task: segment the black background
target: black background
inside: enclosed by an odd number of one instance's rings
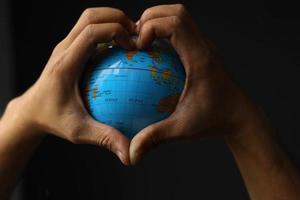
[[[227,147],[221,139],[214,139],[162,145],[146,156],[137,166],[125,167],[109,152],[100,148],[86,145],[75,145],[63,140],[49,136],[38,148],[24,173],[24,193],[26,198],[31,200],[42,199],[154,199],[160,200],[171,199],[249,199],[247,193],[235,163]],[[264,108],[277,135],[281,144],[296,165],[300,167],[299,128],[299,107],[298,103],[300,55],[300,18],[297,12],[297,6],[289,2],[277,4],[273,2],[240,1],[236,3],[225,1],[184,1],[188,10],[192,13],[202,31],[208,34],[218,47],[228,70],[234,78],[256,103]],[[15,95],[19,95],[35,82],[42,70],[56,43],[63,39],[70,30],[84,9],[93,6],[106,6],[117,7],[123,10],[136,21],[145,9],[153,5],[175,2],[173,1],[82,1],[78,0],[66,1],[59,0],[43,1],[21,1],[11,0],[15,66]]]

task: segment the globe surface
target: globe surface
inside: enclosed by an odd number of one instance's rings
[[[174,110],[184,87],[185,77],[185,72],[178,56],[174,50],[168,42],[164,40],[155,40],[150,48],[142,51],[128,51],[112,44],[102,44],[98,45],[97,52],[89,61],[83,76],[81,86],[81,90],[84,101],[89,112],[94,119],[98,121],[111,126],[119,130],[131,139],[137,133],[142,129],[151,124],[167,118]]]

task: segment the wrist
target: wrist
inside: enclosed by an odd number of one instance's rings
[[[25,165],[31,154],[40,143],[43,137],[39,132],[33,125],[28,118],[24,118],[24,113],[18,108],[22,108],[20,101],[15,99],[10,102],[5,111],[0,121],[0,182],[6,183],[0,189],[0,199],[5,198],[10,195],[11,191],[13,190],[14,184],[20,174],[21,170]]]
[[[231,133],[225,136],[225,141],[229,147],[233,150],[233,148],[240,148],[244,150],[256,149],[258,144],[272,140],[273,140],[271,128],[270,127],[266,116],[263,110],[257,106],[245,95],[243,93],[237,86],[235,89],[235,97],[234,108],[235,112],[233,112],[232,119],[234,125]]]
[[[43,137],[43,133],[34,122],[31,118],[29,113],[25,114],[24,110],[26,110],[26,105],[23,105],[23,103],[21,97],[18,97],[18,98],[11,100],[8,104],[2,117],[0,122],[0,126],[3,131],[3,134],[8,133],[12,135],[15,135],[16,137],[30,140],[34,140],[36,139],[38,140]]]
[[[263,112],[258,109],[252,109],[247,115],[246,120],[239,127],[234,134],[229,135],[224,138],[231,151],[243,178],[251,199],[281,199],[287,197],[283,199],[299,199],[299,175],[297,170],[289,159],[288,157],[276,141],[272,134],[272,131]]]
[[[282,162],[281,156],[282,152],[274,137],[271,129],[268,123],[265,115],[262,111],[257,109],[255,112],[257,114],[253,115],[249,114],[248,121],[246,122],[237,129],[235,133],[225,136],[225,141],[231,151],[238,162],[245,162],[250,159],[251,161],[255,160],[255,163],[264,167],[269,170],[274,169],[274,166],[281,166]]]
[[[239,145],[244,148],[250,148],[253,144],[252,145],[252,140],[256,139],[258,137],[267,137],[265,136],[271,137],[271,131],[264,113],[260,110],[257,108],[253,108],[250,112],[246,112],[246,116],[245,117],[240,119],[239,123],[235,128],[232,133],[225,136],[225,140],[228,145],[230,146],[235,145]]]

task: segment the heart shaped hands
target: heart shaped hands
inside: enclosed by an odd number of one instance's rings
[[[136,163],[142,156],[146,152],[158,144],[171,140],[199,138],[213,136],[223,136],[229,134],[237,134],[240,130],[246,126],[246,122],[253,118],[257,115],[257,109],[231,80],[225,72],[221,63],[218,58],[215,46],[200,31],[197,25],[182,4],[174,5],[162,5],[153,7],[145,10],[140,19],[136,29],[139,36],[137,42],[137,47],[142,48],[146,47],[156,38],[168,38],[177,52],[184,66],[186,73],[186,78],[185,87],[180,99],[174,112],[170,117],[160,122],[151,125],[145,128],[132,139],[130,146],[130,159],[132,164]]]
[[[155,146],[163,142],[176,139],[185,139],[218,135],[235,134],[250,120],[256,115],[256,108],[243,94],[227,75],[218,59],[215,47],[199,30],[192,18],[183,6],[178,4],[155,6],[144,11],[137,25],[120,10],[111,8],[91,8],[86,10],[66,38],[56,46],[40,77],[32,87],[21,96],[11,101],[6,112],[15,117],[19,124],[25,124],[34,132],[34,136],[44,132],[50,133],[75,143],[85,143],[103,146],[116,154],[124,164],[134,164],[148,151]],[[186,74],[186,80],[184,90],[176,108],[172,115],[163,121],[153,124],[145,128],[130,141],[116,129],[96,121],[90,117],[83,104],[78,91],[78,81],[82,71],[82,67],[98,43],[114,41],[124,48],[129,49],[136,47],[141,49],[149,46],[155,38],[167,38],[176,50],[185,68]],[[135,45],[132,41],[130,36],[135,34],[139,35]]]

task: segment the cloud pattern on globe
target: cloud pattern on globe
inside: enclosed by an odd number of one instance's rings
[[[151,124],[167,118],[174,110],[184,87],[185,79],[185,72],[179,57],[169,43],[165,40],[155,40],[149,49],[141,50],[128,51],[110,43],[99,44],[96,52],[88,62],[81,83],[81,91],[86,107],[93,118],[98,121],[111,126],[119,130],[131,139],[142,129]]]

